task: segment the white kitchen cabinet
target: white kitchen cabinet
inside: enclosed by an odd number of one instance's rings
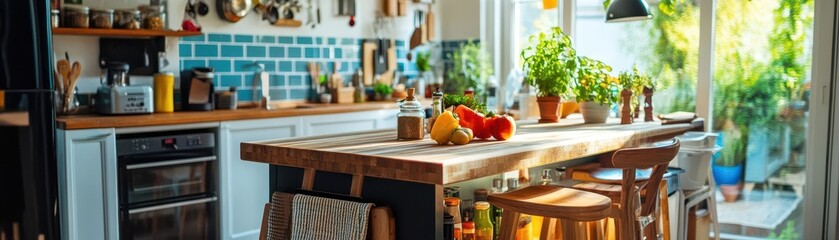
[[[104,239],[118,239],[119,220],[118,215],[117,166],[115,133],[113,127],[108,129],[57,130],[58,148],[58,175],[61,217],[61,238],[71,240]]]
[[[399,110],[393,109],[387,110],[380,110],[346,113],[307,116],[303,117],[303,128],[305,136],[314,136],[330,134],[337,134],[361,131],[366,131],[379,129],[396,128],[396,115]]]
[[[219,151],[220,159],[219,164],[220,180],[221,228],[221,235],[223,240],[242,239],[257,239],[259,235],[264,204],[269,201],[269,168],[268,164],[240,160],[240,143],[293,137],[303,135],[299,116],[291,118],[279,118],[221,122],[219,131],[220,147]]]

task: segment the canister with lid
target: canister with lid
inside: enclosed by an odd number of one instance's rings
[[[114,28],[125,29],[141,29],[141,14],[139,10],[133,9],[119,9],[114,11]]]
[[[95,9],[90,11],[90,26],[93,28],[98,28],[109,29],[113,27],[114,17],[114,9]]]
[[[63,15],[64,27],[73,28],[89,28],[89,14],[90,10],[88,7],[80,5],[65,5],[63,9]]]
[[[143,28],[151,30],[164,30],[166,23],[166,16],[165,7],[161,5],[143,5],[138,7],[141,12],[142,22]]]
[[[60,10],[56,9],[52,9],[51,12],[51,26],[52,28],[56,28],[60,27],[61,24],[60,19]]]

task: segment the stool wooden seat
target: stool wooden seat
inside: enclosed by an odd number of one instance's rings
[[[493,194],[488,196],[488,201],[495,206],[503,209],[500,239],[515,239],[516,229],[519,217],[523,214],[546,217],[546,221],[543,222],[542,235],[539,239],[554,239],[550,235],[551,231],[547,231],[553,223],[552,219],[560,219],[564,239],[587,239],[584,229],[580,229],[581,222],[596,221],[609,217],[613,205],[610,198],[594,193],[551,185],[536,185],[501,194]]]
[[[616,236],[622,239],[644,239],[638,230],[644,226],[643,232],[647,239],[655,239],[660,232],[657,227],[647,228],[643,224],[639,226],[639,220],[652,221],[654,212],[657,212],[656,204],[660,203],[665,204],[667,199],[666,192],[666,185],[662,183],[662,179],[669,163],[677,154],[681,144],[677,138],[669,141],[657,143],[653,146],[645,147],[620,149],[613,153],[610,161],[605,164],[607,168],[599,168],[594,165],[586,165],[573,169],[569,173],[573,180],[560,181],[557,185],[604,195],[610,197],[619,213],[613,214],[618,223]],[[640,216],[635,211],[637,206],[641,207]],[[638,174],[639,171],[649,171],[649,174]],[[620,170],[620,180],[614,175]],[[640,180],[637,175],[643,176]]]

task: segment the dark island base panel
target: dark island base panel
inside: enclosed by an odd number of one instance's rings
[[[442,217],[443,207],[441,186],[371,177],[364,177],[361,197],[364,202],[371,202],[379,206],[390,206],[396,222],[396,239],[405,240],[419,240],[442,239]],[[277,191],[293,193],[298,192],[302,184],[304,169],[299,168],[271,165],[270,170],[270,193]],[[332,172],[316,171],[313,189],[315,191],[342,194],[349,194],[352,175]]]

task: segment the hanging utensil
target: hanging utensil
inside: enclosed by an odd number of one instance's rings
[[[252,0],[216,0],[217,5],[217,9],[221,18],[230,22],[234,23],[239,21],[247,15],[252,7]]]
[[[413,33],[412,34],[410,41],[410,48],[408,49],[413,49],[422,44],[422,33],[420,27],[420,14],[421,14],[419,10],[415,10],[414,17],[414,25],[415,29]]]

